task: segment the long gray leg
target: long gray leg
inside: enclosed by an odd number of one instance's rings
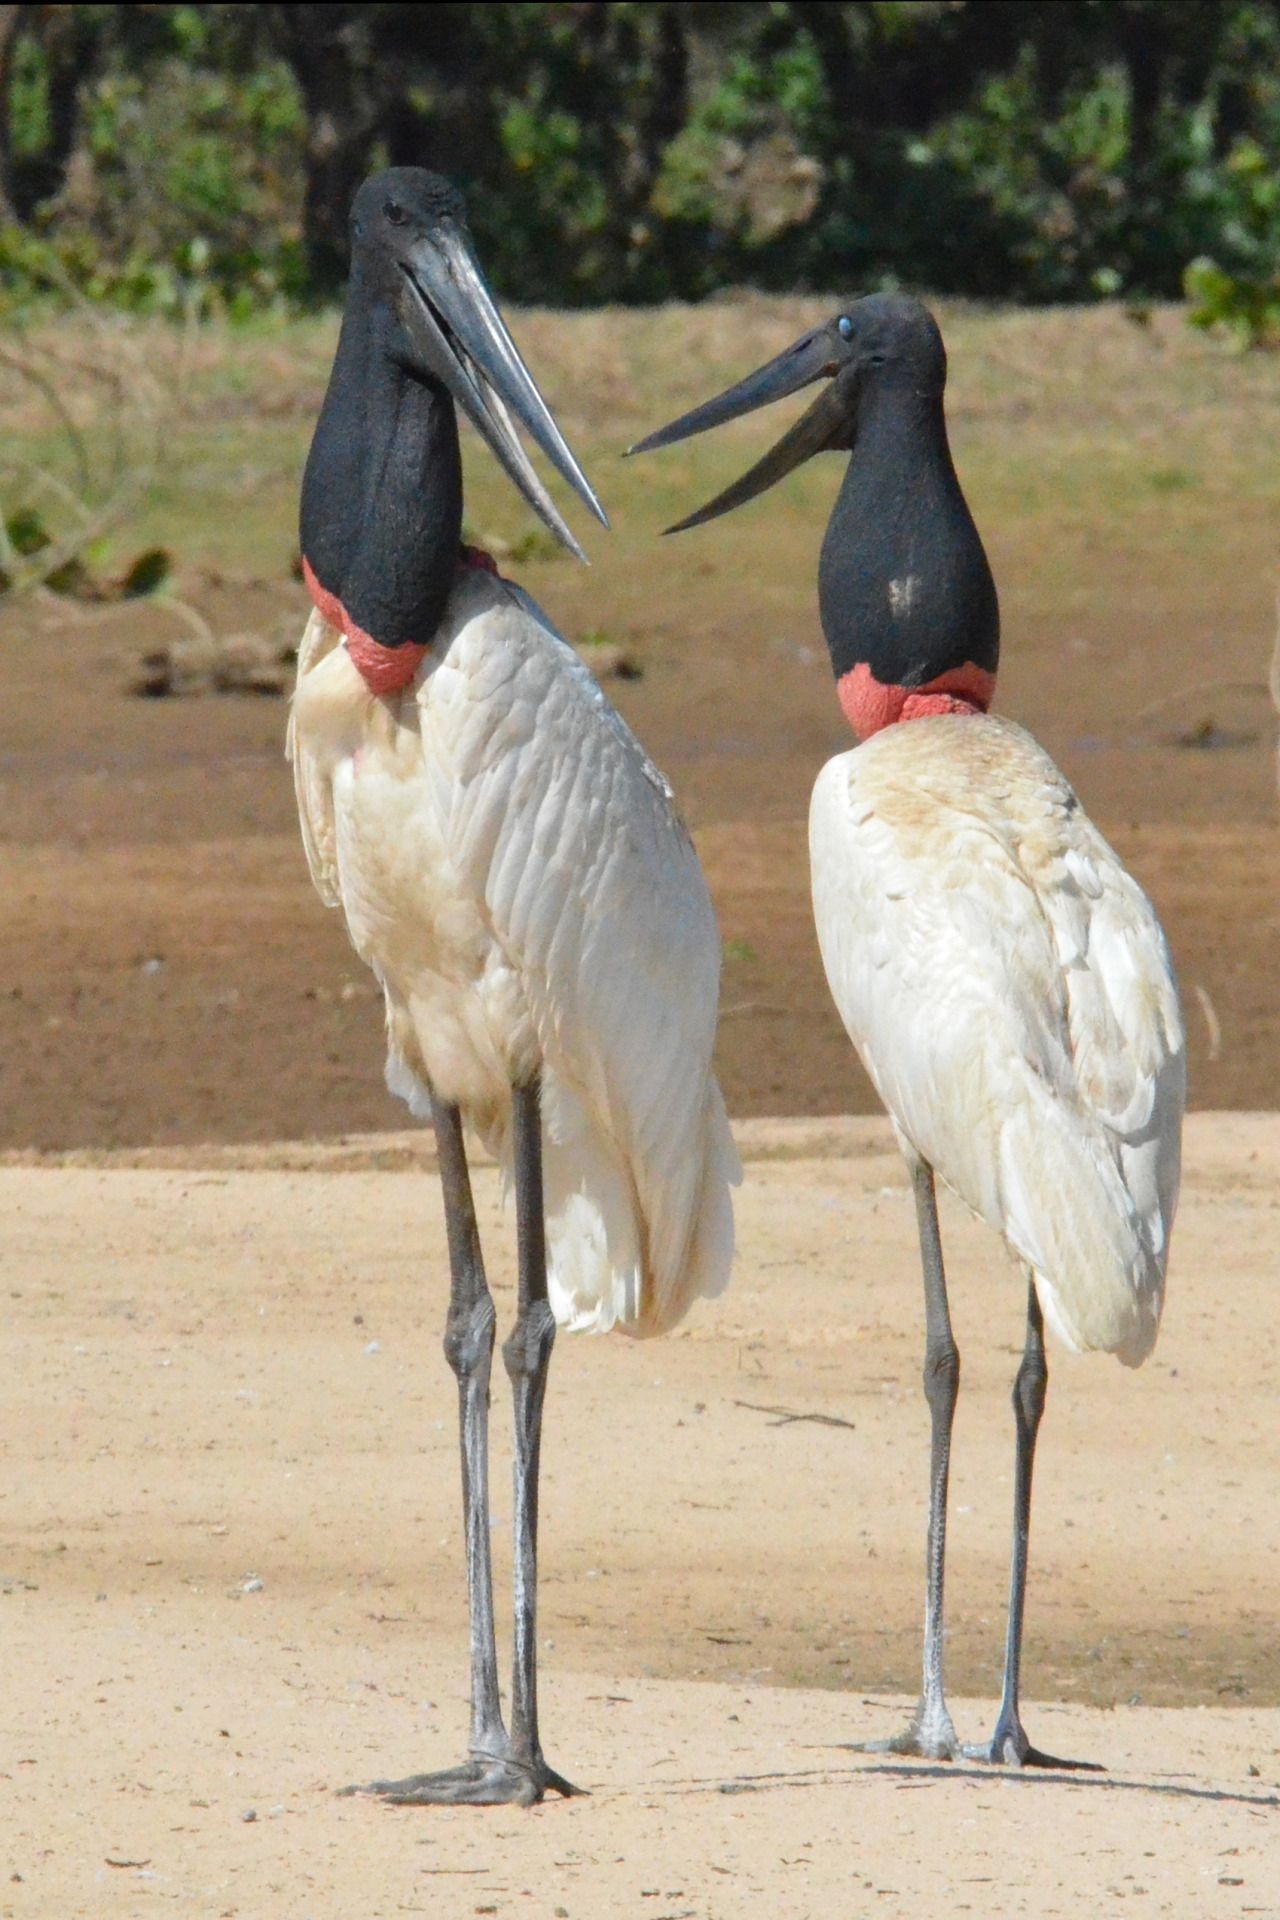
[[[470,1748],[473,1757],[504,1758],[509,1746],[500,1708],[493,1602],[488,1464],[488,1426],[491,1362],[495,1336],[495,1308],[486,1280],[458,1108],[433,1101],[451,1267],[451,1293],[444,1343],[446,1357],[458,1380],[462,1481],[469,1609],[472,1702]]]
[[[459,1386],[460,1445],[470,1627],[471,1708],[470,1759],[460,1767],[394,1781],[375,1781],[365,1788],[394,1804],[488,1803],[513,1799],[510,1765],[511,1747],[500,1707],[493,1604],[488,1471],[488,1423],[495,1312],[484,1269],[459,1109],[432,1097],[432,1104],[444,1202],[451,1280],[444,1349]]]
[[[472,1732],[470,1761],[447,1772],[373,1784],[370,1789],[394,1804],[534,1804],[550,1789],[567,1796],[578,1791],[547,1765],[539,1742],[536,1690],[537,1495],[542,1413],[555,1326],[547,1291],[539,1090],[537,1084],[513,1090],[513,1151],[518,1243],[518,1300],[516,1324],[502,1351],[512,1386],[514,1418],[514,1662],[510,1737],[504,1729],[499,1708],[492,1609],[487,1486],[487,1410],[494,1313],[483,1272],[457,1109],[437,1109],[453,1283],[445,1350],[459,1377],[472,1648]]]
[[[1033,1275],[1028,1274],[1027,1337],[1012,1394],[1016,1436],[1013,1544],[1002,1700],[991,1742],[964,1749],[966,1757],[1017,1767],[1034,1766],[1097,1770],[1096,1763],[1065,1761],[1032,1748],[1021,1723],[1019,1705],[1020,1674],[1034,1458],[1037,1435],[1045,1404],[1048,1375],[1042,1315]]]
[[[926,1343],[923,1382],[931,1417],[930,1495],[927,1546],[927,1574],[922,1691],[917,1710],[906,1730],[892,1739],[864,1744],[859,1750],[942,1759],[956,1759],[959,1747],[943,1689],[943,1617],[946,1515],[952,1425],[959,1386],[960,1361],[951,1326],[941,1248],[932,1168],[922,1159],[914,1159],[911,1168],[921,1250],[926,1312]]]
[[[514,1648],[511,1727],[512,1759],[527,1777],[526,1801],[540,1800],[548,1787],[565,1796],[578,1791],[546,1765],[538,1735],[536,1622],[538,1493],[542,1417],[549,1361],[555,1337],[555,1321],[548,1301],[539,1086],[535,1083],[515,1090],[513,1111],[518,1250],[518,1306],[516,1323],[502,1350],[513,1394],[514,1458],[513,1560],[514,1564]]]

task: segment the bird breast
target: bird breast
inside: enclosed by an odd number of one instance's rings
[[[352,944],[381,981],[386,997],[392,1075],[416,1107],[426,1107],[428,1082],[444,1100],[461,1105],[483,1133],[507,1104],[510,1086],[536,1073],[540,1050],[519,975],[496,938],[482,896],[456,858],[451,829],[463,772],[458,763],[458,704],[467,702],[466,666],[433,649],[405,693],[388,698],[372,697],[345,646],[335,644],[310,672],[300,673],[294,711],[295,761],[302,747],[315,800],[302,811],[323,814],[322,837],[328,840],[331,887],[320,891],[342,907]]]

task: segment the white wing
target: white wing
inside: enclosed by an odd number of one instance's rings
[[[439,641],[444,663],[420,691],[424,752],[451,770],[448,845],[459,879],[484,905],[494,936],[516,972],[537,1033],[543,1066],[548,1224],[564,1320],[657,1332],[677,1318],[695,1296],[722,1288],[733,1249],[728,1185],[739,1175],[712,1063],[721,945],[705,881],[668,787],[582,663],[520,590],[481,577],[458,590]]]
[[[1175,985],[1164,938],[1148,901],[1086,817],[1054,765],[1021,729],[997,720],[947,717],[888,730],[824,768],[812,796],[811,841],[815,910],[827,977],[847,1029],[906,1142],[1035,1269],[1047,1319],[1068,1346],[1109,1350],[1136,1365],[1155,1343],[1176,1194],[1186,1059]]]

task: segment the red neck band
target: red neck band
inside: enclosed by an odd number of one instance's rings
[[[988,711],[995,689],[995,674],[968,662],[919,687],[913,688],[878,682],[865,662],[861,662],[837,681],[837,693],[843,713],[860,742],[889,725],[941,713],[974,714]]]
[[[389,695],[403,690],[414,678],[429,648],[427,643],[407,642],[395,647],[386,647],[353,621],[339,598],[321,585],[305,555],[302,561],[304,581],[312,601],[322,618],[344,636],[349,655],[371,693]],[[456,568],[460,572],[478,570],[497,575],[497,566],[490,554],[480,547],[462,546]]]

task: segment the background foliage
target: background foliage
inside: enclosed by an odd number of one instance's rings
[[[1054,302],[1120,295],[1135,303],[1190,291],[1196,316],[1255,340],[1280,329],[1280,0],[757,0],[463,5],[0,5],[0,294],[11,306],[50,286],[160,312],[245,311],[329,296],[343,277],[346,208],[359,177],[379,162],[437,165],[468,190],[476,235],[497,286],[527,301],[572,304],[700,296],[725,285],[840,290],[899,284],[982,297]]]

